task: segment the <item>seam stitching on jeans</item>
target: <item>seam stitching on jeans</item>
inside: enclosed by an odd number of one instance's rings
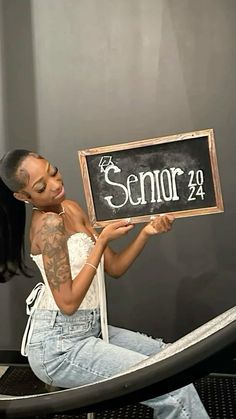
[[[79,364],[76,364],[71,361],[67,359],[64,360],[64,361],[71,365],[72,365],[83,370],[84,371],[91,373],[97,376],[99,376],[103,378],[110,378],[110,376],[106,375],[102,375],[101,373],[97,373],[97,372],[91,369],[87,368],[86,368],[82,366],[78,363]]]
[[[182,409],[184,413],[185,415],[186,413],[186,417],[191,418],[191,417],[186,410],[186,409],[183,402],[175,396],[173,394],[169,393],[170,397],[171,397],[179,404]]]

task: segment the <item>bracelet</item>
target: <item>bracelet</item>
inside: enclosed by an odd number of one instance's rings
[[[97,271],[97,267],[92,264],[88,262],[86,262],[85,265],[89,265],[90,266],[96,271]]]

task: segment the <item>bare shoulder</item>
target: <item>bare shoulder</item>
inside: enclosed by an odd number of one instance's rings
[[[47,212],[49,213],[42,214],[37,220],[34,225],[33,238],[32,244],[35,249],[35,247],[40,250],[40,252],[44,253],[45,249],[49,247],[53,248],[57,246],[62,245],[67,239],[66,233],[62,217],[57,214],[52,212]]]
[[[62,217],[58,214],[53,212],[48,212],[42,215],[41,222],[38,224],[41,224],[41,232],[44,231],[49,231],[47,232],[53,231],[59,229],[65,231],[64,225]]]

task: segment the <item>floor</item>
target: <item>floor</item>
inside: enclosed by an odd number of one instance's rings
[[[8,368],[6,365],[6,367],[0,366],[0,379],[4,373],[5,373]]]

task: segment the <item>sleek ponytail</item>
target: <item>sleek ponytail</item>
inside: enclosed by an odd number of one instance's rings
[[[16,172],[21,162],[31,153],[26,150],[15,150],[4,155],[0,162],[0,246],[0,282],[6,282],[19,273],[29,276],[24,260],[24,240],[26,216],[26,212],[25,203],[14,198],[13,193],[17,191],[22,185],[21,180],[16,176]]]

